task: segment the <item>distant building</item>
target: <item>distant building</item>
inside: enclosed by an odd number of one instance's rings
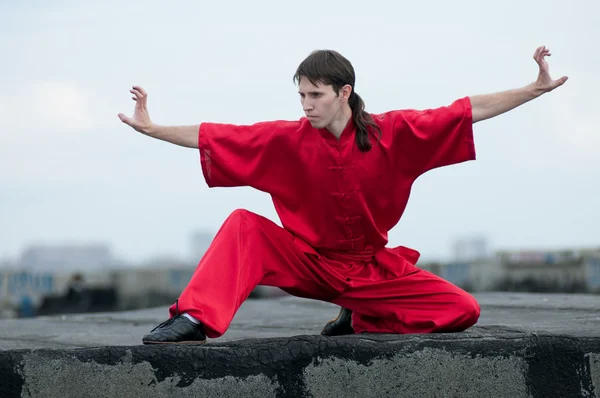
[[[162,256],[155,256],[145,261],[136,264],[136,268],[144,268],[165,269],[187,267],[191,266],[190,262],[175,256],[164,255]]]
[[[37,271],[42,270],[64,271],[87,270],[96,270],[114,266],[120,263],[113,254],[109,246],[105,244],[65,244],[63,245],[33,245],[27,248],[22,252],[21,256],[16,265],[19,268]]]
[[[476,236],[472,237],[459,239],[454,242],[453,249],[453,261],[462,261],[467,262],[490,258],[492,256],[487,239],[482,236]]]
[[[534,250],[500,251],[497,255],[499,263],[503,270],[504,278],[501,286],[502,290],[523,291],[586,292],[600,293],[600,249],[589,249]]]

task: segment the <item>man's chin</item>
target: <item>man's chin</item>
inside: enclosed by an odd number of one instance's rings
[[[315,120],[310,120],[309,118],[309,121],[312,127],[316,129],[321,129],[325,127],[323,122]]]

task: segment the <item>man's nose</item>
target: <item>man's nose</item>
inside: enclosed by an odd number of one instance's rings
[[[313,105],[311,101],[307,100],[305,100],[302,105],[305,112],[306,111],[313,109]]]

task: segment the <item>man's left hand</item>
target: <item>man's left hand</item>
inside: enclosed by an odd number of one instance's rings
[[[542,46],[537,48],[533,56],[534,59],[539,66],[539,72],[538,77],[535,83],[535,87],[542,93],[549,92],[562,85],[568,80],[568,76],[564,76],[554,81],[550,76],[549,71],[549,66],[545,59],[546,56],[551,56],[550,51],[544,46]]]

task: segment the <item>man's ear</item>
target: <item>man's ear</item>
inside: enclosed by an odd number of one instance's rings
[[[347,84],[342,87],[340,91],[340,96],[343,100],[344,102],[348,102],[349,99],[352,92],[352,88],[351,86]]]

